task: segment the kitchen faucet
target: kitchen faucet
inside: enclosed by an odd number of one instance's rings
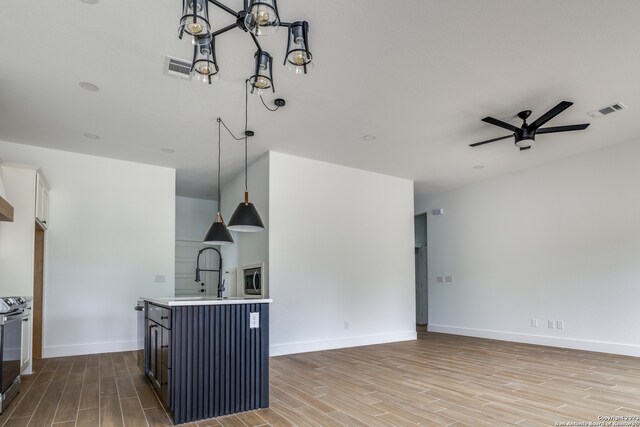
[[[224,282],[222,279],[222,258],[221,254],[219,250],[213,247],[205,247],[198,252],[197,261],[195,282],[200,282],[201,277],[200,273],[201,271],[210,272],[218,272],[218,278],[217,297],[222,299],[222,295],[225,289],[224,286]],[[207,250],[214,250],[218,254],[219,260],[219,269],[200,269],[199,265],[200,259],[201,254]],[[201,292],[205,292],[202,289]]]

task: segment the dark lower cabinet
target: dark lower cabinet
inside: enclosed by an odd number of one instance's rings
[[[146,373],[151,381],[153,387],[161,399],[165,406],[169,406],[170,402],[169,388],[170,376],[170,363],[169,352],[171,336],[170,322],[165,321],[165,317],[170,319],[170,309],[161,307],[148,303],[146,324],[147,336],[145,350],[147,361]]]
[[[269,342],[269,305],[265,303],[255,304],[230,304],[164,307],[147,302],[146,306],[145,371],[162,402],[172,414],[176,424],[268,407],[269,385],[268,356]],[[250,315],[256,312],[260,318],[259,327],[250,328]]]

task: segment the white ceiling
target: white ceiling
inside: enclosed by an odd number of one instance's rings
[[[250,98],[250,127],[257,133],[250,143],[250,162],[268,149],[416,180],[416,199],[492,176],[510,173],[640,136],[640,122],[636,112],[640,102],[639,70],[640,4],[637,0],[546,0],[526,1],[500,0],[347,0],[279,0],[281,19],[288,21],[306,19],[311,23],[310,44],[316,67],[309,76],[293,76],[282,65],[287,31],[260,39],[265,49],[273,54],[276,95],[287,99],[287,106],[276,113],[267,112],[256,97]],[[191,43],[177,39],[177,26],[181,10],[181,0],[103,0],[93,5],[77,0],[1,1],[0,11],[0,139],[177,168],[179,195],[212,198],[215,191],[215,165],[216,117],[221,116],[237,134],[243,130],[243,81],[250,74],[255,48],[248,35],[236,30],[220,36],[216,45],[222,78],[211,87],[162,75],[165,54],[190,59]],[[521,153],[507,140],[473,149],[467,144],[509,133],[480,121],[487,114],[519,125],[514,113],[531,108],[535,118],[563,99],[576,104],[548,125],[592,122],[592,126],[583,132],[539,136],[533,149]],[[242,144],[225,137],[223,148],[223,181],[242,171]],[[619,100],[630,109],[595,120],[585,113]],[[233,22],[230,16],[212,7],[211,17],[216,29]],[[77,85],[81,80],[98,84],[100,92],[86,92]],[[236,10],[241,7],[241,0],[221,0]],[[374,142],[362,141],[367,133],[378,136]],[[84,138],[85,132],[100,135],[98,140]],[[176,150],[174,154],[162,153],[162,147]]]

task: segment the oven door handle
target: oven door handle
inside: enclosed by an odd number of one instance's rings
[[[257,270],[255,273],[254,271],[253,277],[253,281],[252,279],[253,285],[253,289],[256,291],[258,291],[256,284],[256,278],[258,274]]]

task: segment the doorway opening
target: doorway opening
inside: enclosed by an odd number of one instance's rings
[[[427,246],[427,213],[414,216],[415,246],[415,275],[416,297],[416,326],[418,334],[427,332],[428,318],[428,301]]]

